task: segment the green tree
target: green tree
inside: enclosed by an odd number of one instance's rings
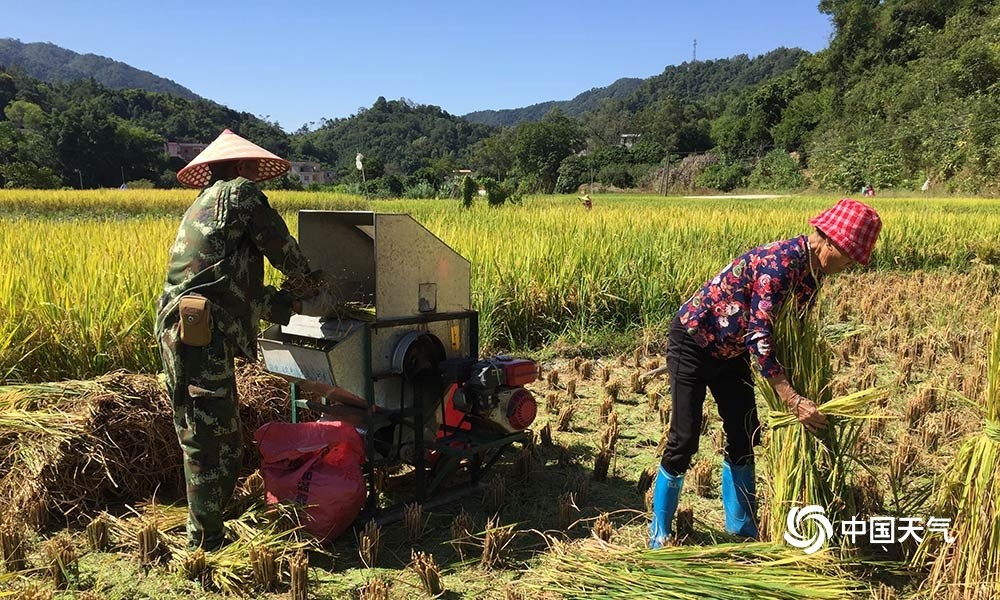
[[[0,165],[0,183],[7,188],[52,189],[59,187],[61,182],[52,170],[46,167],[41,167],[31,162],[14,162]]]
[[[473,179],[468,175],[464,175],[462,182],[462,195],[463,207],[467,209],[471,208],[475,196],[478,190],[478,187]]]
[[[584,136],[580,125],[557,110],[552,110],[542,121],[535,123],[523,123],[515,128],[513,150],[514,163],[517,170],[524,175],[537,176],[544,193],[553,193],[558,176],[559,165],[566,157],[583,149],[584,143]]]

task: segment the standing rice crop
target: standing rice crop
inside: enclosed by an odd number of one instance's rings
[[[926,534],[913,560],[914,565],[930,564],[930,573],[924,585],[925,590],[935,598],[983,600],[1000,596],[1000,505],[996,502],[1000,495],[1000,479],[995,475],[1000,469],[1000,314],[998,314],[987,364],[986,392],[977,400],[965,398],[979,410],[984,422],[982,429],[963,443],[951,463],[937,478],[930,513],[934,518],[951,519],[951,528],[946,533]]]

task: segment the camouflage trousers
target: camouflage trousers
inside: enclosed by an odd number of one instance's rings
[[[159,341],[168,392],[173,405],[175,427],[183,454],[183,464],[189,510],[187,529],[190,547],[201,547],[207,550],[216,549],[222,545],[224,539],[223,512],[233,493],[241,463],[243,446],[237,397],[232,345],[216,329],[211,344],[203,347],[187,346],[180,341],[177,324],[165,326]]]

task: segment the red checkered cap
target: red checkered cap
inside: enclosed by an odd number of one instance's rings
[[[845,197],[835,205],[810,220],[810,224],[822,232],[857,263],[867,265],[882,226],[881,220],[875,209],[863,203]]]

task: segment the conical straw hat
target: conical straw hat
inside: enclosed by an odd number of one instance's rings
[[[279,157],[234,133],[227,128],[220,136],[207,147],[187,165],[177,173],[177,180],[184,185],[197,188],[205,187],[211,180],[210,164],[229,160],[256,160],[258,165],[256,181],[268,180],[281,175],[290,169],[290,162]]]

